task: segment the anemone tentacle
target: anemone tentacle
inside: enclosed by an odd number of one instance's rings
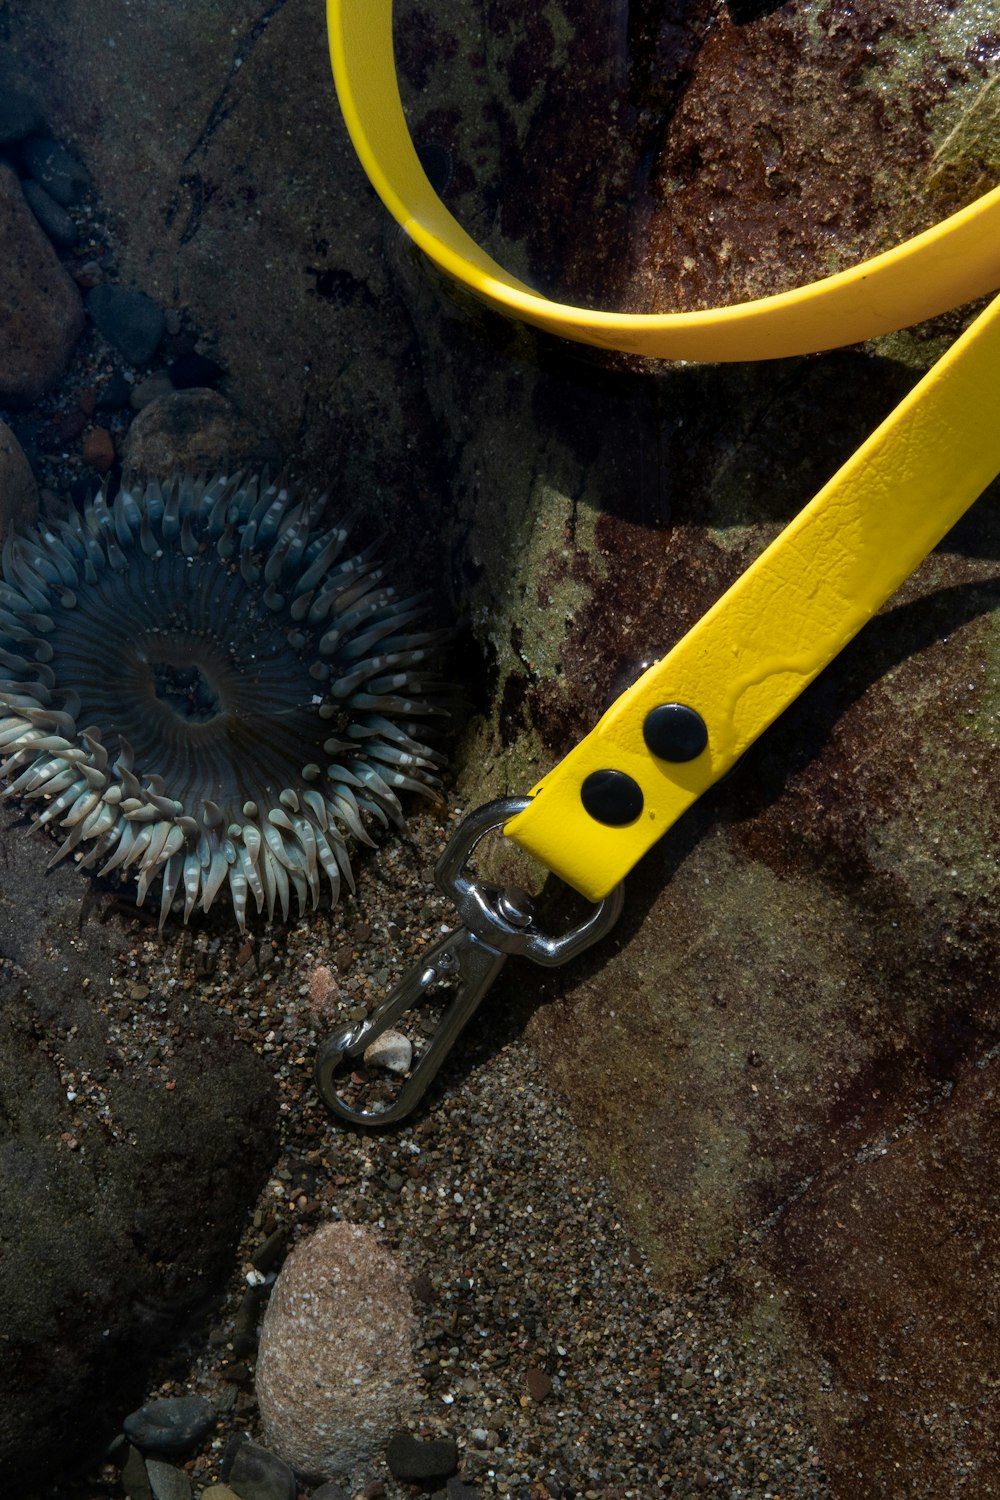
[[[353,889],[348,845],[371,842],[364,819],[400,823],[400,792],[434,793],[442,756],[425,742],[443,708],[434,665],[442,634],[419,626],[425,601],[395,591],[371,548],[349,552],[349,519],[320,528],[322,501],[311,501],[268,476],[217,476],[101,493],[67,518],[8,533],[0,560],[0,776],[4,795],[36,804],[35,825],[65,834],[52,864],[72,853],[81,866],[135,877],[138,903],[162,876],[160,926],[178,899],[185,921],[228,888],[238,925],[245,928],[249,900],[270,917],[318,905],[324,875],[335,903],[343,882]]]

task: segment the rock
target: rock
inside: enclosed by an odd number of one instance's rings
[[[111,432],[103,427],[95,427],[85,438],[83,449],[84,460],[100,474],[106,474],[115,462],[115,448]]]
[[[68,213],[39,183],[29,179],[22,182],[22,189],[25,199],[39,223],[51,241],[60,248],[70,248],[76,244],[78,239],[77,227]]]
[[[263,1324],[256,1373],[256,1392],[268,1445],[302,1472],[329,1477],[345,1476],[378,1454],[398,1424],[401,1412],[416,1400],[413,1340],[417,1326],[403,1268],[367,1227],[338,1223],[323,1226],[291,1252],[274,1286]]]
[[[239,1447],[230,1469],[228,1479],[230,1486],[241,1500],[296,1500],[297,1484],[292,1469],[268,1450],[249,1443]]]
[[[52,1494],[64,1472],[104,1454],[125,1413],[137,1408],[148,1390],[151,1368],[170,1350],[199,1333],[227,1279],[247,1210],[263,1187],[276,1152],[277,1092],[267,1064],[233,1040],[225,1022],[200,1004],[177,1020],[175,1050],[166,1073],[129,1054],[129,1013],[119,1018],[111,979],[132,939],[130,926],[76,868],[46,870],[52,844],[27,837],[12,808],[0,815],[4,852],[0,881],[5,961],[0,973],[0,1219],[4,1227],[3,1359],[0,1363],[0,1455],[4,1500]],[[93,1080],[69,1099],[61,1068]],[[102,921],[79,919],[92,902],[105,907]],[[24,1489],[9,1474],[14,1454]],[[74,933],[72,946],[61,939],[69,923]],[[54,944],[61,945],[58,965],[50,957]]]
[[[105,339],[132,365],[141,366],[148,363],[156,351],[164,332],[164,315],[162,309],[145,293],[103,283],[92,288],[86,296],[86,310]]]
[[[15,174],[0,164],[0,401],[32,403],[62,375],[83,327],[83,308],[77,289],[55,255],[54,250],[27,205]]]
[[[391,1029],[379,1035],[364,1051],[363,1057],[366,1064],[378,1066],[397,1074],[405,1074],[410,1068],[413,1055],[413,1048],[408,1038],[401,1032]]]
[[[458,1466],[458,1451],[456,1443],[450,1439],[421,1440],[402,1428],[393,1435],[386,1450],[386,1457],[389,1468],[394,1477],[401,1480],[420,1482],[431,1480],[443,1480],[454,1474]]]
[[[160,398],[174,393],[174,386],[167,371],[159,370],[139,382],[132,390],[128,404],[138,413]]]
[[[216,1415],[214,1407],[204,1398],[199,1395],[156,1399],[128,1415],[123,1424],[123,1430],[134,1446],[143,1452],[168,1457],[187,1457],[214,1425]]]
[[[200,1500],[241,1500],[227,1484],[210,1485],[201,1492]]]
[[[312,1492],[311,1500],[349,1500],[348,1494],[340,1485],[333,1481],[328,1481]]]
[[[44,138],[33,138],[22,147],[24,164],[29,174],[59,204],[64,207],[77,203],[90,187],[90,176],[85,166],[60,141]]]
[[[242,469],[280,468],[280,454],[268,437],[244,417],[225,397],[211,390],[194,390],[164,395],[148,405],[133,422],[123,447],[123,483],[131,483],[140,478],[166,478],[177,472],[197,473],[232,472]]]
[[[43,126],[42,111],[36,99],[31,95],[8,83],[4,71],[0,76],[0,145],[16,142],[40,131]]]
[[[0,421],[0,541],[11,525],[28,525],[37,515],[39,499],[38,487],[26,455],[12,430]]]
[[[152,1500],[152,1491],[143,1456],[137,1448],[130,1446],[121,1475],[121,1485],[127,1500]]]
[[[152,1500],[191,1500],[192,1492],[190,1480],[187,1475],[173,1466],[161,1460],[151,1458],[146,1460],[146,1468],[152,1493]]]
[[[529,1394],[534,1401],[541,1402],[552,1392],[552,1378],[542,1369],[530,1366],[526,1372],[525,1379]]]

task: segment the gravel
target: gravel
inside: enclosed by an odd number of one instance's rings
[[[384,837],[380,853],[359,861],[359,890],[340,909],[243,939],[220,923],[155,939],[140,918],[105,1003],[118,1020],[116,1042],[160,1076],[184,1027],[182,1005],[209,1004],[226,1017],[236,1036],[270,1061],[280,1090],[283,1150],[243,1237],[224,1307],[184,1369],[173,1368],[147,1397],[202,1394],[220,1414],[214,1430],[184,1466],[195,1495],[226,1480],[225,1451],[233,1436],[262,1441],[253,1389],[254,1331],[282,1250],[330,1219],[370,1225],[406,1266],[419,1315],[419,1395],[405,1425],[418,1441],[449,1440],[457,1444],[460,1483],[477,1496],[574,1497],[627,1500],[718,1494],[728,1500],[824,1500],[828,1493],[808,1424],[792,1389],[784,1387],[765,1335],[748,1330],[716,1281],[704,1281],[671,1298],[658,1289],[605,1183],[591,1168],[569,1117],[502,1008],[485,1005],[419,1114],[394,1132],[349,1131],[330,1119],[312,1086],[316,993],[323,995],[323,1029],[374,1005],[406,964],[439,935],[449,916],[428,875],[460,810],[416,812],[409,838]],[[346,1491],[405,1500],[413,1486],[393,1477],[388,1455]],[[65,1500],[121,1495],[111,1465]],[[67,1076],[82,1109],[93,1085]]]

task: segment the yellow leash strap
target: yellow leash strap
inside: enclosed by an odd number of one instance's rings
[[[503,313],[572,340],[646,356],[699,361],[742,361],[798,355],[850,344],[915,323],[990,292],[1000,286],[1000,187],[965,209],[888,252],[799,289],[729,307],[685,313],[639,315],[590,310],[552,302],[506,272],[471,239],[441,202],[421,167],[406,124],[397,83],[392,36],[392,0],[327,0],[329,41],[336,85],[343,114],[360,161],[384,204],[424,253],[449,276]]]
[[[826,485],[674,648],[613,705],[590,734],[534,789],[531,805],[506,825],[505,832],[587,897],[601,899],[695,800],[719,778],[873,615],[1000,471],[1000,302],[997,297]]]
[[[700,794],[719,778],[867,621],[1000,470],[1000,299],[989,306],[880,427],[690,632],[613,706],[589,735],[534,789],[529,803],[506,822],[504,832],[584,895],[601,900]],[[901,246],[855,267],[788,293],[709,311],[646,316],[594,311],[553,303],[510,276],[476,245],[441,203],[420,166],[403,114],[394,65],[391,0],[327,0],[331,53],[340,102],[360,160],[387,207],[429,257],[449,275],[501,311],[568,338],[643,355],[728,361],[780,357],[852,343],[931,316],[1000,286],[1000,188]]]

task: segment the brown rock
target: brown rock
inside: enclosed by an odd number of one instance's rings
[[[0,537],[4,536],[10,525],[26,526],[33,521],[37,513],[39,497],[37,485],[28,461],[16,437],[9,427],[0,422]]]
[[[317,965],[309,979],[308,997],[310,1014],[318,1023],[327,1020],[334,1013],[341,999],[341,990],[330,968],[325,965]]]
[[[100,474],[106,474],[115,461],[115,451],[113,439],[109,430],[103,427],[96,427],[86,437],[83,451],[85,461]]]
[[[404,1270],[367,1227],[338,1223],[324,1226],[291,1253],[275,1284],[263,1324],[256,1373],[256,1392],[269,1448],[298,1470],[328,1477],[348,1474],[379,1452],[398,1425],[402,1412],[416,1396],[413,1342],[416,1324]]]
[[[16,402],[33,402],[62,375],[83,326],[83,308],[79,294],[26,203],[16,176],[6,166],[0,166],[0,399]]]
[[[223,395],[205,388],[162,395],[145,406],[132,424],[123,449],[123,481],[127,484],[150,478],[164,479],[178,472],[197,474],[280,468],[281,455],[267,434],[245,418]]]

